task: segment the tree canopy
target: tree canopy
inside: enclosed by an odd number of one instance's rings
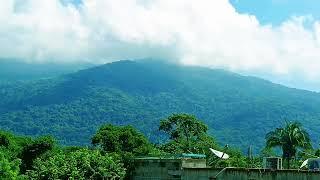
[[[61,146],[57,144],[54,138],[50,136],[43,136],[35,138],[24,136],[19,136],[0,130],[0,179],[7,179],[11,180],[22,179],[121,179],[129,179],[134,166],[133,159],[140,156],[152,156],[165,157],[169,155],[181,153],[199,153],[207,155],[208,164],[212,167],[251,167],[258,168],[262,166],[262,155],[249,158],[245,157],[240,150],[233,147],[226,146],[223,148],[216,143],[212,136],[207,133],[208,129],[206,125],[194,116],[187,114],[174,114],[160,121],[159,130],[167,134],[168,141],[158,145],[151,144],[145,136],[133,127],[129,126],[119,126],[108,124],[101,126],[92,138],[92,144],[95,145],[90,147],[72,146]],[[313,151],[308,133],[303,129],[301,124],[297,122],[291,122],[282,127],[278,128],[270,132],[266,135],[267,145],[266,153],[274,147],[280,147],[283,151],[283,156],[288,162],[288,166],[290,169],[290,159],[295,156],[305,159],[309,157],[303,154],[297,150],[302,148],[308,155],[319,154],[319,150]],[[226,160],[222,160],[209,152],[209,147],[225,152],[231,156]],[[296,167],[302,163],[295,159],[292,164]]]
[[[290,160],[291,158],[296,156],[297,150],[299,148],[304,149],[308,149],[312,148],[311,143],[311,141],[308,133],[303,129],[301,124],[298,122],[288,122],[285,126],[285,127],[276,128],[275,130],[270,132],[266,134],[266,147],[269,148],[276,147],[280,147],[282,150],[283,154],[283,158],[287,160],[287,163],[289,169],[290,167]]]
[[[9,160],[4,153],[0,151],[0,179],[14,180],[19,178],[20,176],[20,171],[19,166],[21,162],[17,159],[12,161]]]
[[[21,153],[17,156],[22,159],[22,163],[23,162],[21,167],[22,171],[24,171],[32,169],[33,161],[45,153],[53,149],[55,144],[55,141],[53,137],[49,136],[42,136],[44,137],[40,137],[32,141],[28,144],[23,147]]]
[[[264,133],[276,127],[280,117],[284,116],[289,119],[300,119],[310,131],[313,139],[320,137],[319,125],[320,109],[320,94],[311,92],[288,88],[259,79],[240,75],[225,71],[202,68],[170,65],[151,61],[119,61],[55,78],[18,82],[0,82],[0,128],[12,131],[18,134],[32,135],[36,137],[47,134],[54,135],[60,144],[84,146],[90,144],[90,138],[101,125],[105,123],[132,125],[148,136],[152,142],[161,142],[166,139],[157,131],[159,119],[176,112],[184,112],[196,115],[210,127],[209,133],[214,135],[219,141],[228,141],[229,146],[239,146],[244,152],[249,145],[255,144],[253,152],[258,153],[258,149],[265,146]],[[259,136],[255,134],[264,134]]]
[[[131,172],[134,168],[132,164],[132,159],[137,156],[145,156],[154,151],[154,148],[146,137],[140,132],[131,126],[116,126],[111,124],[107,124],[100,127],[96,133],[92,138],[92,145],[100,147],[104,151],[108,153],[114,153],[118,154],[121,158],[125,168],[127,169],[125,177],[128,179]]]
[[[173,114],[167,118],[160,121],[159,130],[165,132],[169,137],[170,141],[163,145],[161,148],[168,152],[183,153],[187,152],[191,153],[204,153],[208,151],[209,147],[213,147],[216,146],[212,137],[207,134],[208,128],[202,121],[198,120],[195,116],[187,114]]]
[[[89,179],[93,180],[104,179],[108,179],[112,180],[119,179],[123,179],[125,172],[123,165],[118,157],[107,154],[103,154],[97,150],[81,149],[73,152],[67,153],[60,152],[54,155],[47,160],[39,159],[36,160],[34,166],[34,170],[32,170],[27,173],[30,178],[33,179],[45,180],[50,179],[75,179],[84,180]]]
[[[111,124],[107,124],[102,126],[101,126],[97,132],[92,138],[92,144],[98,146],[100,146],[104,151],[109,152],[127,153],[131,153],[135,155],[145,155],[149,153],[152,147],[150,143],[146,137],[141,133],[131,126],[115,126]]]

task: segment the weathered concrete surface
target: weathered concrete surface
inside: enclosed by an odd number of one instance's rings
[[[206,160],[204,159],[194,159],[186,158],[188,159],[182,158],[178,159],[174,158],[160,159],[162,158],[140,158],[142,159],[136,158],[134,162],[135,169],[132,175],[132,179],[164,179],[168,180],[181,179],[183,170],[185,168],[205,168],[206,166]]]
[[[320,180],[320,171],[291,170],[282,170],[260,169],[234,168],[212,168],[206,167],[206,163],[205,159],[179,159],[171,158],[167,159],[155,158],[142,158],[140,159],[135,159],[134,162],[135,169],[132,174],[131,178],[135,180],[145,179],[166,180],[208,180],[212,179],[221,180]]]
[[[131,179],[136,180],[149,179],[166,180],[170,180],[181,179],[182,167],[182,160],[180,159],[169,159],[149,158],[144,158],[140,159],[135,159],[134,162],[135,169],[132,175]]]
[[[256,169],[234,168],[217,169],[205,168],[184,168],[182,174],[181,179],[186,180],[206,180],[210,179],[223,180],[320,180],[320,172],[315,172],[299,170],[280,170],[260,169]]]

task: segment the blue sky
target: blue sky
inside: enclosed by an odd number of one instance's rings
[[[278,25],[287,20],[292,16],[299,16],[312,15],[316,19],[320,19],[320,0],[229,0],[232,4],[237,10],[238,12],[243,13],[248,13],[256,16],[262,24],[269,24]]]
[[[293,16],[303,16],[310,15],[316,19],[320,19],[320,0],[229,0],[230,2],[236,9],[240,13],[248,13],[253,15],[257,17],[261,24],[269,24],[278,25],[287,20]],[[66,2],[71,2],[75,4],[80,4],[83,0],[60,0]]]
[[[274,26],[278,26],[289,19],[294,16],[310,16],[316,20],[320,20],[320,0],[230,0],[230,2],[235,8],[239,13],[247,13],[253,15],[258,19],[261,24],[271,24]],[[259,74],[258,76],[271,80],[278,83],[287,85],[293,87],[319,91],[320,87],[319,81],[310,81],[312,82],[305,81],[303,77],[297,77],[292,75],[288,76],[276,76],[271,77],[265,73],[256,72],[252,74]],[[306,22],[306,27],[310,28]]]

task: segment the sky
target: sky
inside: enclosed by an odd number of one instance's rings
[[[264,24],[268,24],[279,25],[293,16],[308,16],[308,15],[312,16],[316,19],[320,18],[320,0],[256,0],[258,1],[250,0],[231,0],[230,3],[236,8],[238,12],[243,13],[248,13],[256,16],[260,23]]]
[[[194,65],[212,68],[221,68],[235,72],[265,78],[274,82],[297,88],[320,91],[320,0],[314,0],[191,0],[65,0],[0,0],[0,58],[13,59],[35,62],[78,62],[105,63],[125,59],[156,58],[188,65]]]

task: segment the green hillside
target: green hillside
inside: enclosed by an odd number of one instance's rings
[[[28,82],[0,83],[0,128],[10,130],[20,134],[31,135],[54,134],[63,144],[74,145],[88,144],[92,135],[101,124],[109,122],[119,125],[130,124],[142,131],[154,142],[160,142],[165,138],[157,129],[161,119],[173,113],[179,113],[183,112],[193,114],[208,124],[210,132],[220,143],[235,145],[242,149],[246,149],[250,145],[254,145],[255,151],[264,146],[264,138],[266,133],[284,123],[284,119],[293,120],[299,120],[309,132],[315,143],[320,136],[320,132],[316,129],[320,124],[320,94],[312,92],[288,88],[257,78],[243,76],[225,71],[196,67],[190,67],[171,65],[154,61],[121,61],[83,70],[57,78]]]
[[[41,78],[47,78],[54,77],[65,74],[78,71],[78,70],[90,67],[94,66],[93,65],[84,63],[66,63],[62,64],[56,63],[51,63],[45,62],[47,63],[35,62],[24,62],[23,60],[15,59],[6,59],[0,58],[0,81],[6,81],[29,80],[35,80]]]

